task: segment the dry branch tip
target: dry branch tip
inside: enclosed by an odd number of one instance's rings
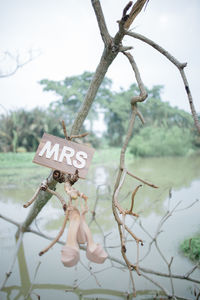
[[[133,1],[129,1],[129,2],[125,7],[123,11],[122,20],[125,21],[128,19],[129,15],[127,15],[128,10],[129,10],[133,3]]]

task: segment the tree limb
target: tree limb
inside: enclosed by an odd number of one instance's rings
[[[135,77],[140,91],[140,95],[138,96],[134,96],[131,100],[131,104],[133,105],[138,102],[142,102],[146,99],[148,95],[145,89],[145,87],[142,81],[139,70],[135,61],[131,53],[123,52],[123,53],[128,59],[130,63],[135,74]]]
[[[100,31],[102,39],[105,45],[106,46],[108,47],[111,43],[112,40],[110,35],[109,34],[106,24],[103,12],[101,6],[100,1],[98,0],[91,0],[92,4],[96,17]]]
[[[147,4],[149,0],[138,0],[133,6],[129,15],[127,19],[124,24],[124,28],[128,29],[131,25],[137,16],[141,11],[145,4]]]
[[[21,68],[27,64],[35,59],[35,57],[33,55],[33,51],[31,50],[28,51],[29,55],[28,59],[27,59],[22,62],[20,62],[20,54],[19,54],[16,56],[12,54],[8,51],[4,52],[5,58],[6,56],[9,57],[13,62],[14,60],[15,65],[12,71],[10,71],[6,73],[0,73],[0,78],[4,78],[12,76]],[[40,56],[40,51],[39,54]]]
[[[167,51],[162,47],[150,39],[140,34],[130,31],[126,31],[125,34],[133,37],[142,41],[146,43],[154,48],[162,54],[175,65],[178,69],[181,75],[184,85],[187,95],[191,111],[193,117],[194,123],[199,133],[200,133],[200,123],[198,117],[193,101],[192,95],[190,90],[188,81],[184,71],[184,69],[187,65],[187,63],[181,63],[173,56]]]

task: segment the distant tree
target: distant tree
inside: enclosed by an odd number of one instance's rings
[[[199,146],[199,136],[196,129],[194,129],[192,116],[188,113],[176,107],[172,107],[168,102],[163,102],[161,98],[161,93],[164,86],[155,86],[151,89],[148,89],[148,98],[145,104],[143,103],[138,103],[138,108],[144,117],[145,125],[143,126],[138,118],[135,120],[135,128],[133,133],[135,137],[133,142],[130,144],[132,153],[139,156],[155,156],[178,155],[184,155]],[[106,105],[105,119],[108,129],[105,136],[110,146],[119,146],[122,144],[130,116],[129,103],[128,99],[137,95],[138,93],[138,88],[133,83],[127,91],[123,90],[113,94],[113,98],[111,102],[107,102]]]
[[[122,89],[118,92],[114,93],[112,101],[106,103],[105,117],[105,121],[108,129],[105,135],[108,141],[111,146],[121,146],[128,124],[128,122],[130,115],[130,99],[134,97],[139,94],[139,90],[136,84],[132,84],[127,90]],[[148,90],[148,101],[150,102],[155,99],[160,101],[161,97],[160,95],[162,87],[160,86],[154,86],[153,88]],[[153,118],[152,114],[153,114],[152,110],[148,108],[147,110],[143,109],[144,105],[138,105],[142,113],[144,113],[145,121],[149,122]],[[135,127],[134,133],[138,133],[141,126],[140,122],[136,122]],[[145,106],[148,104],[146,102]]]
[[[172,107],[168,102],[163,102],[161,98],[161,92],[163,87],[159,86],[157,86],[152,88],[155,89],[155,87],[157,91],[154,95],[150,90],[148,91],[149,95],[146,105],[138,104],[139,109],[140,108],[141,112],[143,115],[145,120],[148,125],[171,127],[175,125],[181,128],[194,128],[193,125],[193,121],[191,115],[185,111],[180,109],[176,107]]]
[[[177,126],[173,126],[169,128],[157,126],[149,126],[141,129],[140,133],[136,135],[130,144],[130,151],[136,156],[144,157],[179,156],[183,156],[187,154],[192,151],[194,147],[192,141],[193,139],[190,131],[187,127],[183,129]]]
[[[59,81],[54,81],[46,79],[41,80],[40,84],[44,86],[43,91],[49,91],[55,93],[59,98],[51,103],[49,109],[54,115],[58,119],[63,119],[68,127],[73,123],[74,117],[77,112],[80,108],[82,104],[88,89],[91,80],[94,74],[90,72],[84,72],[83,74],[75,76],[67,77],[63,80]],[[87,118],[87,122],[89,120],[91,131],[93,127],[93,121],[98,119],[98,113],[100,108],[104,107],[105,103],[111,101],[112,94],[110,90],[111,89],[112,81],[105,77],[98,91],[90,112]]]
[[[28,111],[21,109],[11,111],[6,114],[2,114],[0,117],[0,152],[17,152],[19,148],[24,148],[24,151],[35,151],[39,143],[39,140],[45,131],[59,136],[61,134],[56,123],[51,121],[54,119],[44,110],[38,108]]]
[[[52,102],[46,110],[37,108],[29,111],[22,109],[11,111],[6,114],[0,116],[0,151],[6,152],[11,151],[16,152],[21,146],[27,151],[35,151],[42,135],[44,131],[57,136],[63,136],[61,129],[58,125],[58,120],[64,119],[69,126],[73,120],[74,115],[81,105],[85,94],[87,91],[89,80],[93,73],[85,72],[81,75],[69,77],[62,81],[57,81],[42,80],[41,84],[45,85],[44,90],[55,92],[58,96],[58,100]],[[183,155],[191,148],[199,147],[200,143],[199,136],[194,128],[192,118],[190,114],[175,107],[171,107],[169,103],[162,101],[161,96],[162,86],[155,86],[147,91],[149,96],[145,104],[138,103],[138,107],[145,119],[145,126],[142,126],[140,120],[136,118],[134,134],[136,138],[135,143],[131,143],[132,153],[142,156],[155,156],[157,152],[160,155],[177,155],[177,148],[169,151],[166,149],[171,147],[174,142],[165,147],[166,151],[159,150],[160,139],[170,139],[170,128],[173,133],[176,140],[178,134],[186,142],[186,130],[188,139],[187,147],[183,146],[185,150],[178,152]],[[138,94],[138,89],[135,84],[131,85],[127,91],[122,89],[118,92],[112,92],[111,89],[112,80],[105,78],[87,120],[90,125],[90,134],[86,141],[90,143],[96,148],[102,145],[105,141],[111,146],[121,146],[126,132],[130,115],[129,99]],[[93,128],[93,121],[98,119],[98,115],[100,111],[104,114],[104,118],[107,128],[103,138],[100,139]],[[155,152],[150,144],[153,143],[157,150]],[[156,142],[153,137],[157,136]]]
[[[130,115],[130,98],[131,98],[138,93],[138,89],[135,83],[126,91],[122,89],[118,92],[113,93],[112,97],[112,101],[107,101],[105,104],[105,118],[104,118],[107,126],[107,130],[105,134],[105,136],[111,146],[120,146],[122,143],[123,138],[126,131],[127,126]]]

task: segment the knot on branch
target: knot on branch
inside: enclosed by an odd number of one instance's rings
[[[78,169],[77,171],[76,169],[75,174],[68,174],[67,177],[67,181],[71,184],[69,185],[73,185],[76,181],[77,182],[79,178],[78,173]]]
[[[183,69],[187,66],[187,62],[183,63],[181,63],[180,66],[181,69]]]
[[[48,180],[46,180],[48,179],[44,180],[41,184],[40,188],[42,191],[46,191],[46,190],[48,186]]]
[[[65,182],[66,178],[65,179],[65,174],[59,171],[60,170],[56,170],[53,172],[53,176],[54,180],[55,180],[60,183],[61,183]]]
[[[77,169],[75,172],[75,174],[68,174],[67,177],[67,181],[71,184],[69,185],[73,185],[76,181],[77,182],[79,178],[79,174]]]
[[[122,245],[122,252],[125,253],[126,253],[127,250],[125,245]]]

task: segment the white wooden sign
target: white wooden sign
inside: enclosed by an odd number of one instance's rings
[[[85,178],[88,171],[89,167],[91,161],[95,150],[92,148],[83,144],[80,144],[45,133],[44,133],[37,150],[35,156],[33,160],[34,163],[51,168],[55,170],[59,170],[66,173],[74,174],[77,169],[80,178]]]

